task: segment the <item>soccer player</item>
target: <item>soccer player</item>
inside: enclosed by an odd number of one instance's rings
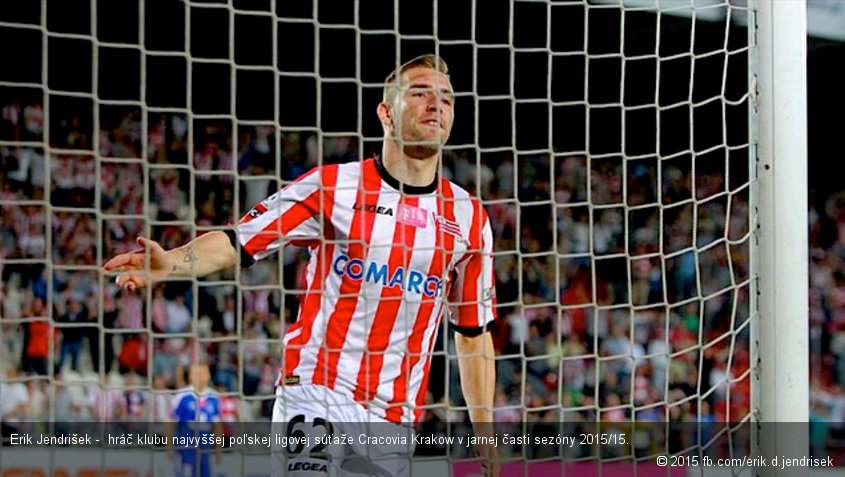
[[[191,387],[183,390],[174,396],[171,416],[169,421],[166,435],[191,438],[200,438],[212,434],[216,437],[222,436],[220,405],[219,399],[212,388],[208,386],[210,374],[208,365],[199,361],[191,366],[189,372],[189,379]],[[176,477],[212,477],[211,466],[209,453],[214,446],[206,443],[195,447],[176,447],[177,467]],[[220,458],[220,451],[219,447],[215,450],[218,463]],[[174,433],[173,425],[178,426]]]
[[[447,304],[458,354],[462,388],[476,435],[490,435],[495,384],[494,350],[489,330],[494,319],[495,300],[491,226],[480,201],[438,174],[443,146],[449,137],[454,117],[454,94],[444,60],[427,54],[403,64],[387,78],[377,113],[384,131],[382,156],[359,162],[317,167],[255,206],[236,226],[236,232],[209,232],[176,249],[166,251],[153,240],[138,238],[145,250],[117,256],[104,265],[107,271],[132,271],[117,278],[118,285],[133,290],[167,277],[201,277],[240,264],[247,267],[289,243],[307,246],[310,251],[305,293],[296,323],[289,328],[284,339],[284,364],[279,376],[274,422],[343,422],[370,422],[372,417],[386,423],[405,424],[418,422],[428,385],[430,358],[440,318]],[[475,446],[487,476],[499,474],[494,446]],[[333,455],[332,463],[347,473],[350,455]],[[395,475],[408,471],[399,465],[377,471]],[[288,474],[312,463],[285,468]],[[148,273],[144,273],[145,253],[149,253]]]

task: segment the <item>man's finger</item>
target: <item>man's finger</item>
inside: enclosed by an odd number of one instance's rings
[[[157,242],[153,240],[147,239],[143,237],[137,237],[137,243],[146,249],[148,246],[152,254],[157,254],[164,253],[163,247]]]
[[[498,452],[494,447],[487,445],[481,445],[476,448],[476,453],[480,459],[480,463],[484,477],[499,477],[500,473],[500,465],[498,461]]]
[[[104,264],[103,269],[107,271],[112,271],[122,266],[129,265],[137,266],[144,262],[144,254],[143,250],[136,250],[136,251],[120,254],[111,259]]]
[[[142,288],[145,286],[147,281],[145,277],[137,276],[131,276],[129,282],[130,291]]]
[[[143,252],[137,252],[132,254],[129,258],[130,264],[134,267],[143,267],[145,261],[145,257]]]
[[[488,476],[491,477],[500,477],[501,465],[497,462],[490,462],[488,465]]]
[[[146,285],[146,280],[143,276],[133,275],[125,275],[116,277],[116,284],[121,288],[125,290],[132,291],[142,288]]]
[[[122,266],[129,262],[129,254],[121,254],[114,257],[108,261],[103,265],[103,270],[114,270],[118,267]]]

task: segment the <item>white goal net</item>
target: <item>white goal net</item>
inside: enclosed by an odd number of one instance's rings
[[[225,422],[269,420],[284,333],[297,316],[308,252],[292,247],[251,267],[196,281],[169,280],[137,293],[122,292],[100,268],[111,255],[136,249],[135,236],[152,237],[171,249],[209,230],[226,229],[258,202],[315,166],[364,160],[380,152],[382,130],[375,113],[386,75],[403,61],[428,52],[447,60],[456,94],[454,130],[443,156],[441,173],[483,200],[493,228],[498,314],[495,330],[497,381],[494,417],[529,430],[538,423],[583,422],[583,430],[636,433],[640,423],[665,423],[655,427],[663,436],[605,448],[582,446],[567,458],[633,460],[647,467],[658,454],[682,452],[713,439],[724,428],[753,418],[750,328],[755,317],[750,193],[754,180],[749,57],[754,47],[746,4],[725,0],[430,1],[134,0],[44,0],[0,8],[0,44],[15,46],[0,53],[0,274],[0,355],[4,430],[26,421],[162,421],[189,365],[201,356],[210,363],[213,387],[221,394]],[[424,422],[466,422],[454,347],[445,325],[435,345]],[[518,446],[499,450],[504,458],[561,456],[561,449],[530,451]],[[673,433],[670,422],[710,423],[694,433]],[[455,450],[455,476],[472,449]]]

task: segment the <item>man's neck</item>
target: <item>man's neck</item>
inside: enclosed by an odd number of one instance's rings
[[[439,152],[431,156],[423,158],[416,158],[408,156],[397,142],[389,139],[385,139],[382,157],[382,162],[388,173],[403,184],[422,187],[430,185],[435,179],[437,172],[440,154]]]

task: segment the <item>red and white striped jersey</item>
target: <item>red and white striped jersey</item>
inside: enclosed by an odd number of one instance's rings
[[[431,354],[443,308],[449,307],[451,327],[467,335],[481,334],[495,318],[495,282],[493,266],[491,225],[479,201],[448,180],[440,179],[425,188],[404,185],[390,175],[377,158],[359,162],[315,168],[290,185],[255,206],[236,226],[245,262],[266,257],[288,242],[309,247],[310,253],[304,294],[296,323],[289,328],[284,339],[284,359],[279,385],[317,384],[339,391],[368,407],[376,415],[392,422],[418,422],[428,383]]]

